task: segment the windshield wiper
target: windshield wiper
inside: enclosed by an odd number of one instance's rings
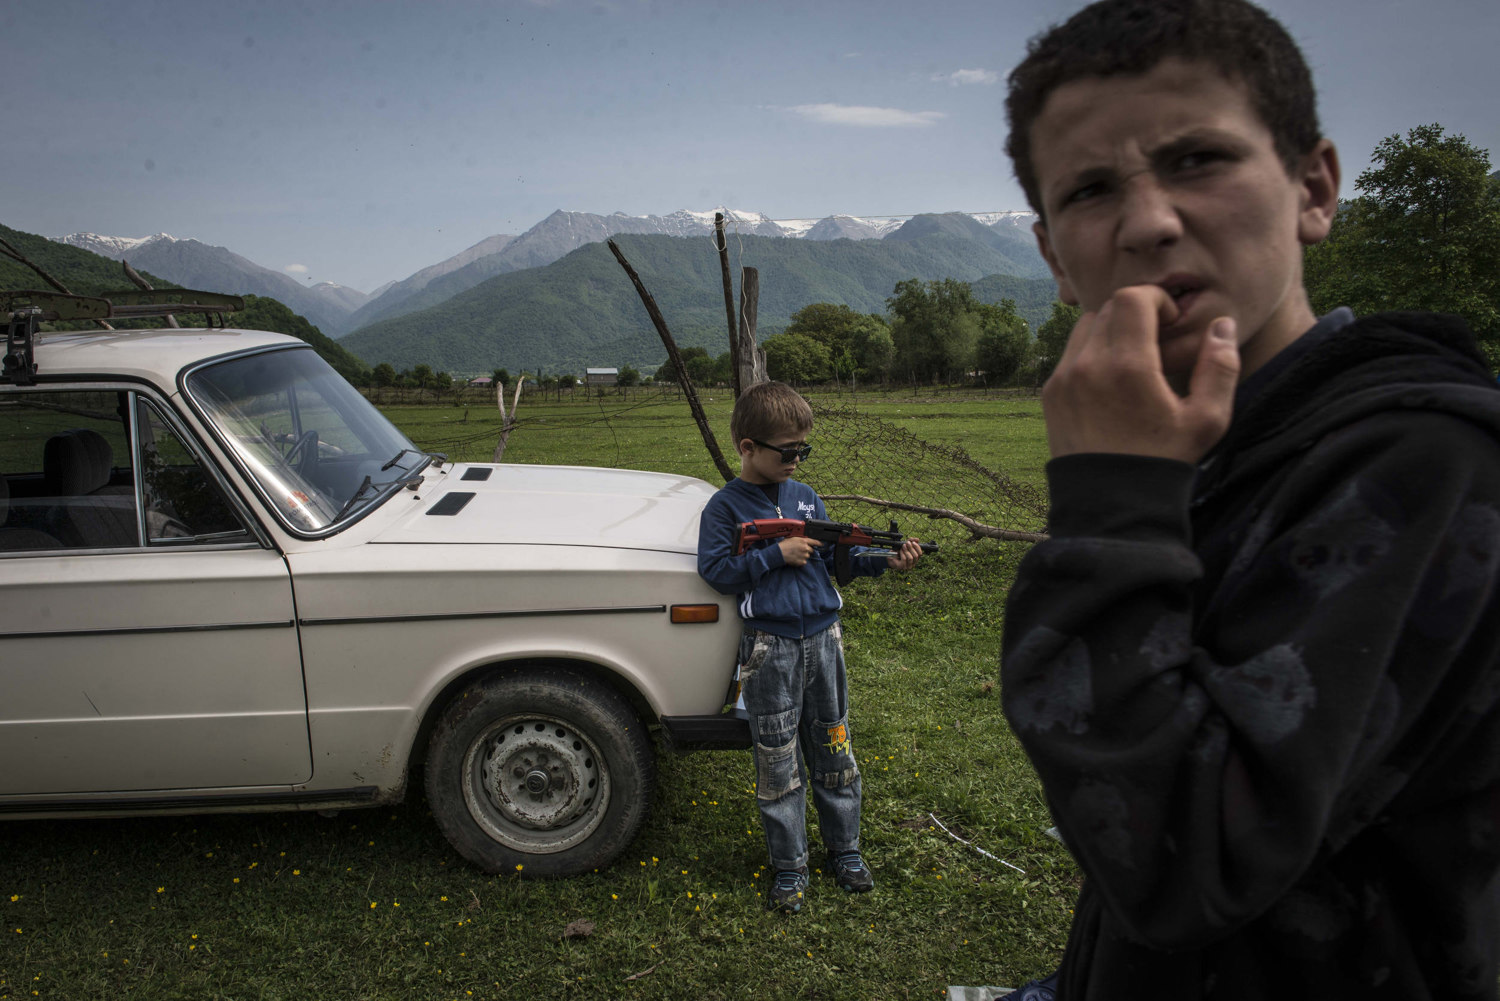
[[[414,489],[425,480],[421,473],[409,473],[395,480],[376,484],[372,482],[372,476],[366,474],[360,486],[334,517],[332,521],[337,522],[352,508],[359,499],[372,489],[381,489],[392,486],[405,486]]]
[[[448,456],[443,453],[431,452],[410,448],[404,448],[379,469],[383,472],[398,464],[405,454],[409,452],[426,457],[433,460],[440,465],[448,460]]]
[[[367,491],[371,489],[372,485],[372,477],[366,474],[361,485],[337,513],[331,521],[335,522],[339,521]]]

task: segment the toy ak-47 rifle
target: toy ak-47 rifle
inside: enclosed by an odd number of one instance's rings
[[[892,521],[889,531],[876,530],[854,523],[842,523],[817,519],[759,519],[742,523],[736,540],[735,555],[740,555],[757,543],[802,536],[835,546],[834,559],[835,578],[839,585],[847,585],[853,577],[852,562],[852,546],[870,547],[857,555],[861,558],[884,558],[898,555],[905,538]],[[923,553],[937,552],[939,546],[934,543],[920,543]]]

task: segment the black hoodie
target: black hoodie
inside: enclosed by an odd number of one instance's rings
[[[1086,875],[1060,976],[1065,999],[1495,998],[1500,970],[1500,435],[1500,393],[1459,320],[1427,314],[1377,314],[1294,346],[1243,383],[1230,431],[1200,466],[1138,456],[1077,454],[1048,463],[1052,537],[1027,554],[1008,599],[1002,674],[1004,709],[1042,779],[1055,820]]]

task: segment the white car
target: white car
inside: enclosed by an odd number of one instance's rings
[[[401,800],[420,772],[431,809],[458,852],[486,870],[557,876],[602,867],[624,849],[642,825],[654,793],[655,741],[679,747],[749,747],[746,723],[724,709],[740,628],[731,600],[712,591],[696,574],[697,518],[715,488],[691,477],[615,469],[454,463],[417,447],[302,341],[272,332],[218,328],[32,333],[37,320],[234,309],[233,298],[180,291],[87,298],[0,292],[0,322],[9,322],[0,400],[0,761],[0,817],[20,818],[357,807]]]

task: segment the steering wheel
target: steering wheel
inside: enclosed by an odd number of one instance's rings
[[[304,479],[310,479],[309,475],[317,463],[319,453],[318,434],[315,429],[303,433],[283,457],[283,461],[294,469]]]

